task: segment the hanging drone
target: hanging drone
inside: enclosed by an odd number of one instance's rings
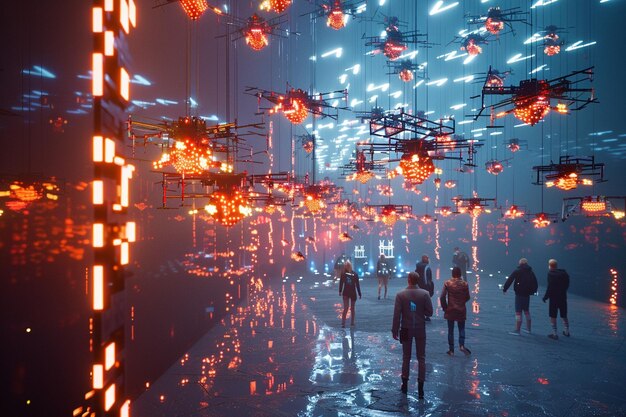
[[[381,53],[386,56],[389,60],[393,61],[399,58],[408,48],[407,44],[417,44],[423,47],[430,47],[431,45],[427,40],[427,35],[423,34],[418,31],[411,31],[403,32],[399,30],[400,22],[397,16],[385,17],[385,36],[375,36],[369,37],[363,36],[363,39],[368,39],[364,46],[374,46],[375,49],[370,53],[374,55]]]
[[[326,16],[327,20],[326,22],[327,26],[335,30],[339,30],[346,26],[349,17],[355,18],[357,14],[360,14],[366,10],[366,0],[347,0],[343,1],[339,0],[330,0],[326,1],[316,2],[317,9],[314,11],[300,16],[311,15],[315,18]]]
[[[409,59],[405,59],[400,61],[387,61],[387,65],[391,70],[386,75],[398,75],[399,79],[404,82],[409,82],[413,80],[417,73],[417,78],[425,79],[425,73],[426,63],[418,64],[413,62]]]
[[[599,163],[595,162],[595,157],[579,157],[561,156],[557,164],[553,163],[546,165],[532,167],[537,173],[536,181],[532,184],[541,185],[545,184],[547,188],[554,187],[567,191],[577,188],[580,185],[592,185],[595,183],[605,182],[604,175],[604,163]]]
[[[521,22],[527,24],[529,23],[522,16],[529,14],[526,12],[522,12],[520,8],[516,7],[507,9],[502,9],[499,7],[490,7],[488,10],[486,15],[474,16],[469,16],[468,24],[472,25],[476,24],[482,26],[487,31],[494,35],[502,34],[501,32],[506,26],[514,33],[512,22]]]

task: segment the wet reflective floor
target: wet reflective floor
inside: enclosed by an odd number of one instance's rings
[[[626,416],[626,358],[624,310],[569,294],[570,338],[562,336],[556,341],[546,337],[550,330],[547,307],[538,296],[530,298],[534,332],[518,336],[508,335],[514,326],[514,295],[510,292],[504,296],[498,286],[505,281],[504,275],[483,273],[469,276],[472,299],[468,303],[468,319],[466,325],[466,346],[473,351],[468,358],[458,352],[453,358],[447,355],[447,326],[440,307],[427,327],[427,373],[424,400],[417,400],[417,364],[413,362],[408,397],[400,394],[401,345],[390,337],[394,295],[407,284],[404,279],[391,279],[387,299],[378,300],[376,279],[362,279],[363,298],[356,303],[356,323],[354,327],[341,328],[341,302],[336,283],[320,275],[280,280],[270,283],[250,280],[251,296],[236,312],[210,331],[138,398],[133,407],[133,415],[138,417],[159,416],[391,416],[404,415],[439,416]],[[436,281],[436,288],[441,289],[442,281]]]

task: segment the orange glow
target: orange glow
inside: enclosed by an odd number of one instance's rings
[[[94,223],[93,225],[92,242],[92,246],[98,248],[103,247],[104,245],[104,225],[101,223]]]
[[[104,271],[102,265],[94,265],[93,270],[93,310],[99,311],[103,310],[104,306]]]
[[[554,180],[548,181],[545,182],[547,188],[553,187],[553,186],[562,190],[567,191],[577,188],[578,184],[585,185],[590,185],[593,183],[589,180],[585,179],[579,179],[578,174],[574,172],[564,173]]]
[[[607,210],[607,205],[606,200],[602,199],[599,197],[595,198],[591,197],[590,198],[586,198],[581,201],[581,209],[586,212],[590,212],[594,213],[598,212],[602,212]]]
[[[430,176],[435,170],[434,163],[427,153],[422,152],[419,154],[403,154],[398,167],[396,169],[397,173],[404,176],[404,178],[412,184],[420,184]]]
[[[105,370],[108,370],[107,371],[111,369],[115,363],[116,359],[116,347],[114,342],[113,342],[106,346],[105,351]]]
[[[123,265],[127,265],[129,262],[129,243],[127,242],[123,242],[121,243],[120,254],[120,264]]]
[[[127,222],[126,224],[125,233],[126,239],[131,243],[136,241],[136,223],[134,222]]]
[[[136,4],[135,6],[134,0],[128,0],[129,7],[128,12],[129,16],[128,17],[129,21],[132,26],[132,27],[136,27]]]
[[[549,56],[553,56],[560,53],[560,49],[561,49],[559,45],[548,45],[544,47],[544,53]]]
[[[115,384],[112,384],[106,389],[105,394],[104,403],[105,411],[109,411],[114,404],[116,400],[116,388]]]
[[[104,375],[103,366],[100,364],[94,364],[93,367],[93,377],[92,375],[93,383],[93,388],[96,389],[102,389],[104,385]]]
[[[296,124],[302,124],[308,115],[308,109],[305,104],[304,101],[299,98],[292,98],[290,101],[290,108],[283,111],[286,117],[291,123]]]
[[[515,107],[513,111],[515,116],[521,121],[530,125],[533,126],[549,114],[550,110],[551,110],[549,100],[546,96],[538,96],[534,97],[515,99]]]
[[[134,165],[127,165],[122,167],[120,189],[120,203],[122,207],[128,207],[130,198],[129,195],[129,180],[132,179],[132,174],[134,170]]]
[[[269,0],[269,5],[271,10],[273,10],[278,13],[282,13],[284,11],[291,5],[292,1],[293,0]]]
[[[111,31],[106,31],[104,34],[104,54],[107,56],[113,56],[114,54],[114,33]]]
[[[533,224],[535,228],[545,228],[549,226],[551,222],[546,213],[538,213],[532,221]]]
[[[493,18],[490,17],[486,19],[485,23],[485,27],[490,33],[494,34],[498,34],[504,27],[504,23],[501,19]]]
[[[392,40],[387,40],[384,45],[383,54],[392,61],[398,59],[401,55],[408,47],[401,43],[397,43]]]
[[[108,138],[105,138],[104,145],[104,162],[108,163],[112,163],[114,161],[115,157],[115,143],[112,139]]]
[[[103,149],[103,137],[101,136],[94,136],[93,139],[93,161],[96,162],[102,162],[104,154]]]
[[[184,11],[191,20],[196,20],[208,9],[208,5],[206,0],[181,0],[180,2],[182,7]]]
[[[548,378],[538,377],[540,378],[537,378],[538,383],[542,385],[549,385],[549,381]]]
[[[339,30],[345,26],[345,17],[340,7],[338,8],[333,8],[333,9],[328,16],[327,21],[327,26],[335,30]]]
[[[264,32],[261,28],[253,28],[248,31],[246,31],[245,36],[245,40],[246,44],[252,48],[252,49],[257,51],[262,49],[269,44],[268,38]]]
[[[104,0],[104,10],[108,12],[110,12],[114,11],[114,0]]]
[[[395,207],[391,206],[386,206],[382,208],[380,219],[383,223],[389,227],[393,227],[396,222],[398,219],[398,215],[395,209]]]
[[[466,50],[467,52],[470,56],[474,56],[478,55],[482,53],[482,49],[476,42],[473,38],[469,38],[461,48],[461,50]]]
[[[92,29],[93,33],[101,33],[103,30],[103,9],[100,7],[94,7],[92,10]]]
[[[129,8],[128,4],[126,0],[120,0],[120,23],[126,34],[129,34],[130,30],[129,13]]]
[[[399,72],[399,78],[404,82],[409,82],[413,80],[414,76],[413,72],[409,69],[404,69]]]
[[[611,294],[609,300],[610,304],[613,305],[617,305],[618,285],[618,273],[616,269],[611,268],[610,270],[611,278],[611,284],[610,290],[611,288]]]
[[[126,400],[123,404],[120,409],[120,417],[130,417],[130,400]]]
[[[209,204],[205,205],[205,210],[217,221],[221,224],[228,227],[234,225],[245,217],[251,215],[251,209],[246,200],[239,191],[235,191],[231,194],[227,194],[223,192],[217,191],[209,196]]]
[[[249,388],[250,395],[255,395],[257,394],[256,385],[256,381],[250,381]]]
[[[130,98],[130,80],[129,76],[127,72],[124,68],[120,68],[120,94],[127,102]]]
[[[516,219],[524,216],[524,212],[518,208],[519,207],[515,205],[511,205],[504,214],[504,217],[510,219]]]
[[[212,152],[208,147],[196,144],[194,141],[188,139],[184,141],[177,141],[174,148],[170,150],[170,153],[164,153],[158,161],[153,162],[154,169],[161,169],[168,165],[172,165],[178,173],[185,174],[200,174],[210,168]]]
[[[447,180],[444,184],[445,187],[449,189],[456,187],[457,184],[456,181],[452,180]]]
[[[568,112],[568,108],[567,104],[563,103],[558,103],[556,107],[556,111],[561,114],[567,114]]]
[[[92,200],[93,204],[96,205],[100,205],[104,203],[103,190],[104,186],[103,185],[103,181],[99,180],[94,180],[92,184],[93,189]]]
[[[104,61],[104,57],[102,53],[92,53],[92,95],[95,97],[99,97],[103,95],[104,83],[104,71],[103,67]]]

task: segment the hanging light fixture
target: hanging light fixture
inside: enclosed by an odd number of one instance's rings
[[[345,16],[341,8],[340,4],[333,7],[327,18],[327,26],[335,30],[339,30],[345,26]]]
[[[390,227],[391,227],[395,224],[398,219],[398,215],[395,206],[391,205],[388,205],[383,207],[381,211],[380,220],[386,225]]]
[[[208,9],[208,5],[206,0],[180,0],[181,5],[184,11],[191,20],[196,20]]]
[[[516,219],[524,216],[524,212],[515,205],[511,205],[502,216],[508,219]]]
[[[420,184],[436,171],[432,160],[428,155],[426,151],[422,151],[418,153],[413,153],[407,152],[402,156],[396,171],[399,175],[403,175],[406,180],[413,184]]]
[[[205,207],[205,211],[221,224],[228,227],[237,223],[246,217],[250,216],[252,212],[252,209],[239,190],[235,190],[229,193],[221,191],[216,191],[209,196],[209,202]]]

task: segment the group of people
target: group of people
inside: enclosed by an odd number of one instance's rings
[[[392,325],[392,337],[402,343],[402,380],[401,391],[407,394],[412,347],[415,343],[416,355],[418,363],[418,398],[424,399],[426,328],[425,324],[433,314],[433,306],[431,298],[434,294],[434,284],[428,256],[424,254],[414,270],[408,273],[407,280],[408,286],[396,295]],[[471,299],[466,274],[470,258],[455,247],[451,278],[445,281],[439,299],[448,327],[448,355],[454,356],[454,332],[455,322],[459,333],[458,337],[459,349],[467,357],[472,353],[465,345],[466,302]],[[526,328],[522,331],[531,333],[530,296],[538,291],[537,279],[526,258],[521,258],[517,267],[509,276],[503,287],[504,295],[513,284],[515,295],[515,306],[516,328],[509,333],[519,336],[522,329],[522,312],[526,319]],[[562,318],[564,329],[562,333],[566,338],[570,336],[567,314],[567,292],[569,285],[569,276],[564,269],[559,269],[556,259],[550,259],[546,291],[542,299],[544,303],[549,299],[549,314],[552,330],[548,337],[557,341],[557,313]],[[345,327],[347,312],[350,308],[351,326],[355,325],[355,299],[362,296],[358,275],[353,271],[351,263],[348,259],[344,264],[339,283],[339,293],[343,298],[342,327]],[[389,265],[384,255],[380,255],[376,270],[379,279],[378,290],[378,300],[384,287],[384,298],[387,298],[387,286],[390,274]]]

